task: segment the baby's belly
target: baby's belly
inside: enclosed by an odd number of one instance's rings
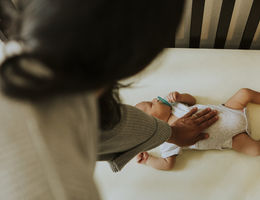
[[[200,111],[201,110],[205,108],[210,107],[210,108],[218,111],[219,120],[203,132],[209,134],[209,138],[198,142],[190,148],[201,149],[216,149],[231,148],[232,142],[232,137],[247,130],[247,119],[245,114],[244,111],[230,109],[224,106],[220,105],[209,105],[211,106],[203,105],[196,105]]]

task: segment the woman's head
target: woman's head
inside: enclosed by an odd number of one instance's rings
[[[43,63],[48,68],[53,71],[54,79],[48,82],[44,90],[70,92],[77,92],[96,89],[108,85],[112,85],[117,81],[132,75],[143,69],[163,48],[170,46],[174,39],[175,32],[181,15],[183,4],[183,0],[166,0],[162,1],[154,0],[131,0],[125,1],[117,0],[115,1],[103,0],[23,0],[24,4],[18,6],[17,20],[14,24],[15,28],[10,38],[22,41],[27,50],[27,54]],[[19,66],[17,59],[14,65]],[[36,95],[40,95],[42,91],[38,91]],[[13,66],[10,62],[8,66]]]

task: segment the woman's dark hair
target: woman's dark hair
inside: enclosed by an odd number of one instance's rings
[[[11,22],[11,18],[12,12],[15,12],[15,7],[12,1],[10,0],[1,0],[0,9],[0,32],[1,30],[0,39],[4,41],[6,41],[7,40],[8,32],[10,29],[9,27]]]
[[[113,128],[120,120],[121,118],[121,114],[119,105],[120,101],[119,93],[119,89],[126,86],[120,85],[122,84],[115,83],[114,85],[106,89],[99,99],[98,104],[99,102],[99,110],[100,116],[99,114],[100,122],[100,126],[102,130],[109,130]]]
[[[12,28],[10,32],[9,38],[23,42],[26,51],[25,55],[16,56],[15,59],[8,59],[3,64],[4,68],[0,73],[3,82],[2,86],[4,91],[11,95],[18,97],[40,97],[56,95],[62,93],[71,93],[97,89],[107,86],[114,88],[118,80],[135,74],[145,68],[149,63],[162,49],[170,46],[174,39],[177,26],[181,16],[184,2],[183,0],[104,0],[23,0],[21,4],[17,5],[18,11],[15,15]],[[42,80],[42,77],[34,76],[29,70],[35,66],[33,65],[26,67],[19,61],[25,58],[39,60],[51,73],[53,77]],[[10,76],[14,74],[26,79],[30,79],[26,87],[22,87],[18,84],[12,84]],[[115,96],[114,94],[106,95],[108,99],[112,100]],[[118,104],[115,100],[113,104]]]

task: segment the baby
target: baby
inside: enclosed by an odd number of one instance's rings
[[[170,92],[167,97],[168,102],[162,102],[165,100],[153,99],[150,103],[150,101],[141,102],[136,105],[136,107],[151,115],[160,119],[170,124],[190,111],[193,107],[197,107],[199,111],[208,107],[218,112],[219,120],[205,131],[205,132],[209,134],[209,138],[205,140],[200,141],[193,145],[184,148],[204,150],[211,149],[232,149],[238,152],[244,153],[252,156],[256,156],[260,155],[260,141],[253,140],[250,136],[250,131],[248,125],[246,107],[249,102],[253,103],[260,104],[260,93],[246,88],[241,89],[234,95],[223,105],[204,105],[196,104],[196,99],[189,94],[181,94],[177,92]],[[174,167],[176,156],[181,153],[181,147],[171,143],[164,142],[160,147],[161,153],[161,157],[157,157],[145,152],[139,153],[137,156],[137,162],[139,163],[148,165],[156,169],[165,170],[169,170]],[[195,121],[197,117],[197,123],[200,123],[201,117],[200,119],[194,114]]]

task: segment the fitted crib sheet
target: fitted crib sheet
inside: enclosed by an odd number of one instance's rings
[[[160,200],[158,199],[170,200],[174,199],[179,200],[195,199],[196,200],[213,200],[217,199],[228,200],[258,200],[260,197],[260,157],[252,157],[240,154],[231,150],[225,150],[221,151],[215,150],[203,151],[185,150],[182,155],[177,157],[176,165],[172,171],[161,171],[145,166],[136,163],[135,158],[120,172],[115,174],[110,169],[107,163],[98,161],[95,173],[95,178],[101,194],[104,200]],[[134,77],[123,81],[125,83],[134,82],[131,88],[123,89],[121,95],[124,103],[134,105],[138,102],[144,100],[148,100],[158,96],[164,96],[171,91],[176,91],[189,93],[195,96],[199,104],[222,104],[240,88],[249,88],[260,91],[260,51],[254,50],[177,49],[165,49],[149,66],[146,70]],[[249,121],[253,139],[260,139],[260,105],[248,104]],[[159,148],[151,150],[151,153],[159,155]]]

